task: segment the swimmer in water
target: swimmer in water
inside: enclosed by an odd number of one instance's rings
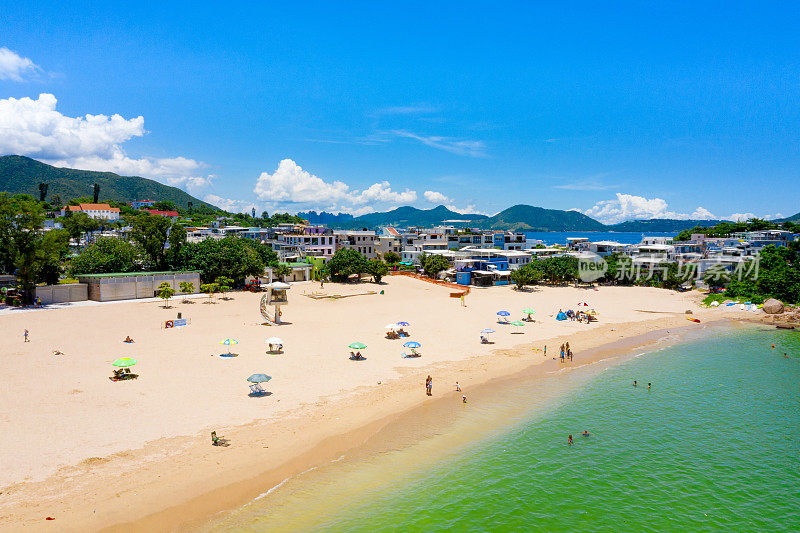
[[[583,431],[582,436],[587,437],[590,435],[587,430],[584,430],[584,433]]]
[[[634,380],[633,384],[635,388],[636,386],[637,388],[637,380]]]
[[[573,445],[573,436],[570,434],[568,438],[568,443],[570,446]]]
[[[648,390],[652,389],[651,388],[651,384],[652,383],[648,382]]]

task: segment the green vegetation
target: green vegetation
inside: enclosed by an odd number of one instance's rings
[[[186,295],[194,293],[194,282],[180,281],[179,286],[180,292],[184,294],[183,302],[186,303],[187,301]]]
[[[366,271],[372,276],[375,283],[380,283],[383,276],[388,275],[388,268],[387,264],[382,261],[378,259],[375,259],[368,261]]]
[[[10,155],[0,157],[0,182],[4,191],[40,196],[39,183],[47,184],[47,194],[65,199],[82,197],[97,183],[104,197],[127,202],[146,199],[155,199],[174,202],[178,206],[186,206],[191,201],[195,207],[204,206],[217,209],[177,188],[164,185],[155,181],[139,177],[125,177],[109,172],[98,172],[54,167],[23,156]],[[53,207],[59,207],[55,201]]]
[[[696,226],[691,229],[684,229],[675,237],[674,241],[686,241],[690,240],[692,234],[702,234],[711,237],[725,237],[734,233],[775,229],[783,229],[794,232],[800,232],[800,224],[789,221],[775,222],[754,218],[744,222],[736,222],[722,221],[707,227]]]
[[[384,254],[383,255],[383,259],[387,264],[391,265],[395,264],[399,262],[401,258],[398,254],[392,251],[389,251]]]
[[[69,234],[70,238],[75,239],[79,250],[80,248],[80,242],[83,235],[89,232],[98,230],[100,226],[97,220],[91,218],[85,213],[77,213],[73,214],[71,211],[67,211],[68,216],[65,217],[62,224],[64,228]]]
[[[277,262],[277,255],[270,248],[252,240],[239,237],[230,236],[219,240],[207,239],[197,243],[187,243],[182,246],[175,259],[174,268],[181,270],[201,270],[201,279],[208,284],[223,275],[234,279],[234,286],[242,286],[247,275],[262,275],[266,266]]]
[[[226,293],[232,290],[232,286],[234,282],[234,280],[226,276],[219,276],[213,281],[218,287],[219,290],[222,294],[222,298],[226,300]]]
[[[218,291],[219,287],[216,283],[207,283],[201,285],[200,288],[201,292],[206,293],[209,299],[207,303],[213,303],[214,294]]]
[[[292,269],[286,264],[281,263],[272,267],[274,276],[281,281],[285,281],[286,277],[292,273]]]
[[[158,297],[164,300],[164,308],[168,308],[168,302],[170,298],[174,295],[176,291],[169,282],[163,282],[157,287],[157,291]]]
[[[326,267],[333,281],[347,281],[349,277],[354,274],[359,276],[367,271],[367,261],[364,256],[355,250],[349,249],[339,249],[328,262]]]
[[[81,253],[70,261],[69,271],[71,276],[82,274],[97,274],[123,272],[134,272],[151,270],[151,265],[147,262],[144,252],[140,247],[125,240],[111,237],[100,237],[91,244],[85,247]]]
[[[546,280],[550,283],[555,284],[562,284],[578,280],[578,260],[573,257],[552,257],[535,260],[512,272],[511,277],[513,283],[520,289],[529,285],[535,285]]]
[[[430,255],[422,254],[420,257],[420,264],[426,276],[436,279],[439,273],[449,268],[450,268],[450,262],[444,256],[438,255]]]

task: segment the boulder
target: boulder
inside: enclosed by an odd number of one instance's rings
[[[784,311],[784,307],[783,303],[778,300],[771,298],[764,302],[762,309],[765,313],[770,314],[779,314]]]

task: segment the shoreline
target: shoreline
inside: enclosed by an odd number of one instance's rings
[[[657,342],[666,332],[688,331],[706,327],[721,319],[743,320],[740,314],[698,309],[695,299],[652,290],[660,308],[673,310],[653,318],[623,308],[624,298],[636,298],[640,306],[652,307],[645,289],[605,289],[591,298],[621,308],[605,316],[607,322],[592,325],[556,324],[542,316],[527,336],[515,337],[514,330],[501,328],[497,335],[500,345],[475,347],[472,340],[458,338],[466,327],[475,332],[487,305],[492,314],[500,301],[537,299],[537,307],[554,309],[552,303],[586,294],[567,287],[520,295],[504,290],[480,291],[471,297],[469,309],[452,306],[446,289],[409,280],[390,280],[396,301],[377,296],[370,300],[348,299],[321,303],[301,298],[290,311],[302,327],[325,309],[361,309],[366,306],[396,315],[408,313],[411,321],[418,323],[416,298],[407,294],[407,290],[461,321],[474,320],[435,340],[433,336],[448,333],[439,322],[421,323],[414,331],[434,353],[423,360],[382,360],[380,351],[367,354],[379,368],[328,362],[309,352],[315,364],[332,364],[346,372],[366,373],[354,384],[339,382],[321,392],[312,379],[297,384],[313,389],[293,403],[288,395],[292,390],[275,387],[276,401],[287,400],[292,407],[280,408],[281,404],[226,401],[226,405],[275,406],[277,415],[254,416],[249,422],[223,425],[210,421],[192,430],[166,429],[159,434],[171,436],[143,440],[139,446],[120,448],[63,466],[41,480],[16,482],[1,489],[0,530],[41,530],[44,517],[54,516],[58,531],[104,530],[109,531],[184,530],[199,527],[219,512],[239,507],[289,477],[355,452],[415,409],[429,410],[461,398],[451,388],[458,380],[471,397],[482,387],[501,387],[504,382],[523,375],[540,375],[564,365],[531,350],[546,344],[552,349],[568,340],[575,351],[574,367]],[[193,314],[213,312],[204,328],[239,327],[259,337],[264,329],[247,329],[251,295],[243,294],[234,303],[183,309]],[[49,321],[87,320],[98,314],[100,306],[62,315],[59,309],[40,314]],[[196,362],[211,372],[232,372],[237,361],[247,364],[248,357],[222,363],[202,352]],[[144,304],[115,305],[123,317],[146,312],[148,321],[169,313]],[[103,389],[121,395],[130,390],[129,404],[138,405],[145,390],[140,387],[158,379],[150,369],[145,375],[146,382],[135,387]],[[156,346],[169,334],[143,322],[136,338]],[[335,322],[349,318],[333,317],[329,328],[374,328],[390,320],[372,316],[373,327],[362,320],[357,323]],[[212,428],[232,442],[228,448],[210,446],[208,433]],[[425,398],[423,385],[426,374],[434,375],[434,398]],[[304,368],[312,359],[282,357],[281,364]],[[190,340],[205,335],[202,315],[198,314]],[[224,305],[233,306],[227,325],[219,323],[216,308],[223,312]],[[693,308],[703,324],[688,323],[682,309]],[[334,343],[344,345],[353,332],[342,331]],[[162,358],[167,373],[182,361]],[[101,385],[93,375],[84,380],[86,386]],[[62,371],[64,363],[48,359],[46,363]],[[117,336],[131,326],[124,324],[108,335]],[[393,343],[381,341],[382,351],[392,350]],[[280,336],[292,335],[293,325]],[[140,342],[137,350],[144,351],[148,346]],[[93,360],[85,363],[95,373]],[[320,341],[308,338],[308,347]],[[262,360],[273,366],[278,359]]]
[[[310,471],[325,467],[342,460],[355,461],[386,443],[393,442],[389,435],[398,431],[411,420],[416,425],[421,417],[430,419],[433,413],[441,414],[460,406],[458,391],[451,390],[439,396],[420,402],[408,409],[373,420],[362,426],[325,438],[310,449],[279,466],[226,486],[220,487],[182,503],[130,522],[117,524],[100,530],[105,533],[160,530],[177,531],[192,531],[206,525],[214,518],[247,505],[264,497],[281,497],[280,490],[287,483]],[[512,373],[492,376],[470,386],[470,396],[484,396],[499,388],[511,386],[521,380],[546,379],[557,374],[559,369],[571,371],[603,361],[614,360],[609,364],[617,365],[629,360],[632,353],[642,349],[647,353],[655,350],[660,342],[669,339],[667,346],[686,342],[686,337],[699,333],[696,324],[680,325],[661,324],[664,328],[645,331],[633,336],[621,336],[618,340],[594,346],[581,352],[581,361],[577,364],[562,363],[550,358],[544,361],[530,364]],[[745,321],[723,318],[702,324],[703,329],[723,326],[729,328],[743,327]],[[564,339],[556,338],[547,341],[559,343]],[[646,323],[666,321],[663,317]],[[674,324],[674,317],[669,317],[669,322]]]

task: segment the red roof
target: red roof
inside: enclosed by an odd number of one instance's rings
[[[112,207],[108,204],[81,203],[77,206],[65,206],[63,210],[67,210],[75,212],[84,211],[103,211],[118,212],[121,210],[116,207]]]
[[[142,209],[142,210],[147,212],[152,215],[154,215],[166,217],[178,217],[179,213],[176,211],[163,211],[147,209]]]

